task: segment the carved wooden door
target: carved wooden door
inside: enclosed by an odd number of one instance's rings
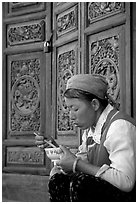
[[[3,32],[4,39],[3,42],[3,51],[4,55],[3,64],[3,97],[3,146],[4,150],[3,161],[4,171],[15,171],[48,174],[50,167],[49,160],[46,159],[44,153],[38,150],[34,144],[34,131],[44,132],[46,136],[50,135],[57,139],[59,143],[76,148],[81,142],[81,133],[79,129],[74,127],[69,117],[69,112],[66,106],[63,95],[67,80],[73,75],[79,73],[96,73],[104,75],[109,82],[109,93],[118,103],[123,110],[131,115],[135,115],[134,110],[132,111],[135,98],[135,83],[134,57],[131,61],[130,55],[131,49],[135,57],[134,48],[135,36],[132,37],[133,21],[130,20],[134,18],[134,7],[131,3],[115,2],[55,2],[51,3],[43,2],[10,2],[4,3]],[[51,31],[53,35],[52,46],[52,53],[44,53],[43,48],[44,42],[50,39]],[[132,77],[134,79],[132,84],[131,81]]]
[[[67,79],[73,75],[79,73],[97,73],[106,76],[109,83],[109,87],[108,92],[118,104],[122,110],[135,117],[135,112],[132,113],[133,99],[135,100],[135,96],[131,94],[134,90],[135,85],[132,85],[131,77],[135,78],[133,74],[135,69],[131,62],[130,54],[130,50],[133,49],[131,38],[132,26],[130,19],[133,15],[133,9],[131,3],[115,2],[90,2],[84,3],[78,2],[73,2],[67,3],[63,2],[59,2],[53,4],[53,25],[54,29],[53,48],[53,78],[56,83],[53,84],[53,110],[53,133],[59,142],[70,146],[77,146],[80,142],[80,130],[74,128],[69,118],[69,113],[64,100],[63,94],[65,90]]]
[[[46,135],[50,134],[51,120],[51,92],[51,53],[46,50],[48,53],[44,52],[44,41],[50,40],[51,32],[51,3],[37,2],[10,2],[6,3],[3,3],[3,172],[15,172],[37,174],[48,174],[50,166],[45,154],[36,147],[34,143],[34,131],[38,131]],[[50,120],[45,120],[47,116]]]

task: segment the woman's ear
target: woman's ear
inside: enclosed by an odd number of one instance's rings
[[[97,111],[99,109],[100,105],[100,103],[98,99],[93,99],[91,102],[91,104],[94,110]]]

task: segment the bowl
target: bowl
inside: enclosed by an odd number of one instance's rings
[[[45,150],[47,157],[53,161],[55,160],[59,160],[63,153],[61,149],[58,147],[56,148],[45,148]]]

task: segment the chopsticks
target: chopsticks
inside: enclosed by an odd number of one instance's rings
[[[45,142],[51,146],[51,147],[56,148],[58,148],[50,142],[46,140],[43,141]]]
[[[43,141],[45,142],[51,146],[51,147],[56,148],[56,146],[50,142],[46,140]],[[40,136],[38,134],[34,132],[35,135],[38,136]]]

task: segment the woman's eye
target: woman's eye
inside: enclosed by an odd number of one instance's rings
[[[70,111],[72,111],[77,112],[79,109],[80,108],[72,107],[67,109]]]

